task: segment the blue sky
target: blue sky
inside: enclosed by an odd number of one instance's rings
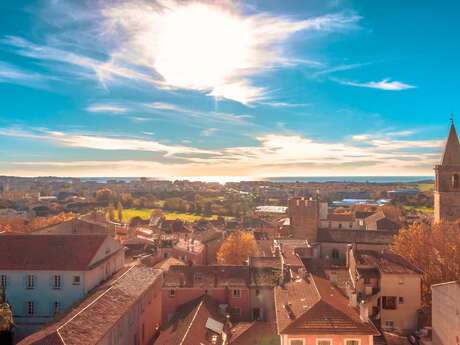
[[[228,176],[241,177],[347,175],[431,175],[446,136],[451,113],[459,113],[458,94],[460,81],[458,27],[460,4],[454,0],[442,4],[432,1],[217,1],[52,1],[0,2],[0,174],[32,176],[43,175],[79,176]]]

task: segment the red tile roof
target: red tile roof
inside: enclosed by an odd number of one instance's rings
[[[356,261],[358,266],[362,265],[363,266],[377,268],[381,273],[404,274],[420,274],[423,272],[421,270],[407,261],[407,260],[400,256],[391,252],[385,251],[380,251],[380,252],[369,250],[357,250],[354,254]]]
[[[363,322],[360,318],[358,311],[350,306],[347,298],[325,278],[311,274],[307,274],[305,278],[298,278],[288,283],[283,287],[277,287],[275,290],[275,297],[278,333],[283,334],[313,334],[317,335],[332,334],[377,335],[380,334],[371,322]],[[285,298],[287,293],[288,305],[284,305]]]
[[[182,306],[176,313],[169,323],[161,330],[160,335],[154,343],[156,345],[194,345],[199,344],[208,345],[212,345],[212,336],[216,337],[217,344],[222,344],[222,334],[219,334],[207,328],[206,324],[209,318],[224,324],[226,320],[224,316],[219,314],[217,303],[208,297],[203,297],[192,301]]]
[[[90,264],[99,249],[109,235],[15,235],[3,236],[0,242],[0,269],[7,270],[90,270]]]
[[[229,344],[236,345],[261,344],[274,345],[280,345],[280,337],[276,333],[276,325],[268,322],[258,321],[253,322],[244,322],[236,324],[230,331],[230,335],[231,333]]]

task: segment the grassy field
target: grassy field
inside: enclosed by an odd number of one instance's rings
[[[408,206],[404,206],[404,209],[407,211],[414,210],[420,213],[429,214],[433,214],[434,211],[433,208],[427,207],[418,207]]]
[[[420,183],[416,186],[420,191],[425,192],[433,191],[434,187],[434,184],[432,183]]]
[[[218,215],[206,216],[199,215],[190,213],[180,213],[163,211],[163,214],[167,220],[180,219],[187,222],[193,222],[202,219],[213,220],[217,219]],[[154,209],[135,209],[133,208],[129,209],[123,209],[123,223],[129,223],[131,219],[135,217],[139,217],[143,219],[149,219],[151,213]],[[118,215],[115,210],[115,218],[117,219]]]

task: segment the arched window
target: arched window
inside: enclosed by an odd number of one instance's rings
[[[454,174],[452,177],[452,187],[455,189],[459,188],[460,181],[459,180],[459,176],[458,174]]]

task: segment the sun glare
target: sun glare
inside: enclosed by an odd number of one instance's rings
[[[206,90],[226,84],[241,70],[249,66],[251,32],[249,24],[235,14],[221,7],[195,3],[196,4],[181,5],[169,9],[159,17],[153,26],[153,30],[147,35],[145,44],[151,46],[154,58],[154,66],[157,72],[161,74],[167,83],[181,87]]]

